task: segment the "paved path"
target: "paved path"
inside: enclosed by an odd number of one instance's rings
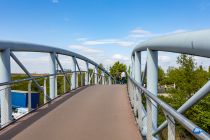
[[[114,85],[108,86],[96,85],[98,86],[93,86],[82,89],[73,93],[67,94],[57,99],[47,107],[43,107],[35,112],[21,119],[13,125],[0,132],[0,139],[6,139],[29,140],[140,140],[141,138],[133,117],[128,99],[126,90],[126,86],[118,85]]]

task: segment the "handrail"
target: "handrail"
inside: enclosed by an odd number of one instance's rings
[[[159,51],[173,52],[178,53],[183,53],[200,56],[206,57],[210,58],[210,52],[209,54],[210,48],[210,41],[209,37],[210,33],[210,29],[205,29],[207,30],[194,31],[190,32],[180,33],[169,35],[168,35],[157,37],[141,43],[136,46],[133,50],[132,55],[136,54],[134,53],[137,52],[145,51],[148,49]]]
[[[111,76],[108,71],[105,70],[105,69],[95,62],[86,57],[71,51],[63,49],[50,46],[37,44],[27,43],[20,42],[4,41],[0,41],[0,50],[4,50],[9,48],[11,50],[9,51],[24,52],[36,52],[49,53],[53,53],[60,54],[68,56],[72,56],[82,60],[86,61],[91,64],[97,67],[103,71],[108,75]]]
[[[210,137],[208,133],[203,130],[193,123],[188,119],[174,109],[163,101],[157,97],[152,93],[145,88],[140,84],[135,81],[134,79],[129,76],[128,76],[130,81],[140,90],[144,92],[143,93],[147,96],[148,99],[148,97],[154,101],[159,105],[168,113],[177,121],[186,129],[193,135],[197,138],[200,139],[206,140],[210,139]],[[199,134],[193,133],[195,129],[199,129],[200,131],[200,133]],[[138,94],[140,94],[139,92]]]
[[[210,58],[210,38],[209,40],[210,32],[210,28],[205,30],[187,32],[168,35],[157,37],[141,43],[136,46],[133,50],[131,56],[132,63],[131,67],[131,76],[143,87],[146,77],[146,84],[147,90],[151,92],[156,97],[158,93],[158,51],[170,52],[186,54],[194,55],[199,56],[206,57]],[[168,123],[168,139],[175,140],[175,125],[173,121],[173,115],[172,119],[166,118],[166,121],[157,128],[157,118],[158,112],[156,103],[154,104],[148,100],[146,101],[148,110],[147,114],[151,114],[151,116],[146,116],[146,119],[142,120],[143,115],[142,112],[143,106],[142,108],[141,102],[139,105],[139,100],[143,100],[141,98],[134,89],[134,93],[130,93],[131,103],[134,109],[134,114],[135,116],[137,111],[138,113],[137,123],[139,123],[139,126],[142,131],[142,135],[147,137],[147,139],[151,139],[163,129]],[[209,89],[208,85],[209,84],[205,85],[192,97],[182,106],[182,109],[177,110],[177,112],[182,113],[183,108],[186,110],[190,108],[190,107],[194,105],[203,98],[210,93],[205,89]],[[146,64],[143,75],[141,68],[141,55],[142,51],[147,51]],[[167,116],[168,112],[164,111],[164,115]],[[204,131],[199,128],[195,131]],[[197,94],[201,92],[203,94]]]
[[[57,87],[58,89],[57,80],[57,75],[61,74],[64,76],[63,85],[63,91],[66,92],[66,82],[67,80],[70,90],[76,89],[80,86],[95,84],[111,84],[114,79],[109,72],[95,62],[79,54],[64,49],[47,46],[43,45],[24,43],[18,42],[4,41],[0,41],[0,65],[1,69],[0,74],[0,84],[1,88],[0,90],[2,106],[1,111],[1,127],[4,127],[12,121],[12,111],[11,94],[10,96],[12,84],[15,84],[26,81],[29,81],[28,86],[28,110],[31,110],[31,96],[30,96],[32,84],[31,83],[33,82],[38,90],[44,95],[44,102],[50,101],[58,96]],[[50,56],[49,63],[50,65],[49,70],[49,74],[41,76],[33,76],[28,70],[15,55],[14,52],[36,52],[45,53]],[[29,78],[25,78],[12,81],[11,80],[12,75],[11,70],[11,63],[10,58],[12,58],[20,67]],[[57,55],[63,55],[71,57],[73,60],[73,71],[69,70],[66,71],[63,67]],[[84,71],[81,70],[77,59],[82,60],[86,62],[86,71],[84,75],[83,74]],[[91,72],[95,79],[92,79],[93,76],[89,78],[89,64],[91,64],[95,67],[95,71]],[[49,94],[47,94],[48,90],[47,89],[47,78],[49,78]],[[36,81],[41,78],[44,78],[43,83],[38,82]],[[68,73],[72,73],[70,81],[67,75]],[[101,74],[97,73],[99,68],[102,72]],[[80,73],[80,77],[77,76],[77,73]],[[59,66],[60,70],[56,67]]]
[[[33,76],[33,78],[26,78],[10,81],[12,82],[6,82],[0,83],[0,86],[9,85],[10,85],[23,82],[32,80],[33,79],[37,79],[46,78],[52,76],[59,75],[63,75],[63,73],[58,73],[54,74],[46,74],[48,75],[43,74],[43,76]],[[65,72],[65,74],[70,74],[75,72],[78,73],[76,72],[81,73],[79,72],[83,73],[88,71],[72,71],[70,72]],[[92,73],[98,75],[98,76],[100,75],[96,73]],[[104,76],[103,76],[101,77],[106,77]]]

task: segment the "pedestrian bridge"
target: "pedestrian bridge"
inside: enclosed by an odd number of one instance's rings
[[[176,34],[157,38],[141,43],[135,47],[131,55],[132,64],[131,69],[131,73],[128,73],[127,80],[127,85],[122,85],[116,84],[115,78],[105,69],[93,61],[79,54],[63,49],[48,46],[16,42],[0,41],[0,84],[1,106],[1,124],[0,139],[58,139],[87,140],[101,139],[118,140],[139,140],[145,138],[149,140],[153,140],[160,139],[159,134],[163,129],[167,127],[167,140],[176,140],[176,126],[179,124],[197,139],[210,140],[210,135],[182,114],[210,93],[210,80],[191,97],[177,110],[176,110],[157,97],[158,91],[158,51],[163,51],[188,54],[206,57],[210,57],[210,30],[203,30],[199,31]],[[37,76],[33,75],[24,65],[15,54],[15,52],[31,52],[44,53],[49,55],[49,59],[50,69],[48,74]],[[19,118],[13,118],[12,114],[14,110],[11,101],[11,90],[15,85],[26,81],[28,87],[27,92],[27,105],[28,113]],[[11,70],[10,58],[12,58],[25,73],[28,77],[23,79],[11,80],[12,75]],[[32,108],[32,89],[36,89],[43,98],[43,103],[36,108]],[[59,57],[62,55],[72,58],[73,65],[71,69],[65,70]],[[158,125],[157,121],[158,107],[163,111],[166,119],[162,124]],[[86,71],[82,70],[78,60],[85,61]],[[147,54],[146,60],[141,60],[141,52],[146,50]],[[58,85],[63,85],[62,94],[58,94]],[[145,69],[140,68],[142,61],[146,61]],[[90,64],[94,67],[94,71],[90,71]],[[63,80],[58,80],[59,75],[63,77]]]
[[[0,135],[0,139],[8,139],[31,140],[44,139],[55,140],[53,139],[62,140],[70,140],[68,139],[77,140],[108,140],[137,140],[141,139],[141,137],[133,116],[127,94],[127,89],[125,85],[93,85],[95,86],[83,87],[76,90],[66,94],[52,101],[51,103],[41,107],[41,108],[27,116],[20,119],[15,123],[11,125],[5,129],[1,131]]]

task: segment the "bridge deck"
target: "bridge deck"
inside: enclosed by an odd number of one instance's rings
[[[93,86],[82,89],[73,93],[67,94],[54,101],[47,107],[44,106],[35,112],[21,119],[12,125],[0,132],[0,139],[11,139],[28,140],[55,139],[59,140],[63,139],[70,140],[68,139],[77,140],[137,140],[141,139],[139,132],[135,123],[134,117],[133,117],[128,99],[126,91],[126,87],[121,85],[114,85],[108,86],[96,85],[98,86]]]

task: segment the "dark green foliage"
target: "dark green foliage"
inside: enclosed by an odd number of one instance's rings
[[[202,66],[197,67],[192,56],[191,56],[183,54],[177,58],[177,62],[180,66],[177,68],[171,68],[171,67],[168,69],[167,74],[162,83],[169,85],[175,83],[176,87],[175,89],[172,88],[167,91],[171,95],[168,97],[161,97],[163,96],[159,97],[166,102],[174,108],[177,109],[183,104],[201,88],[208,80],[210,73],[206,71],[202,68]],[[210,133],[210,95],[206,97],[187,111],[185,114],[186,117],[206,131]],[[163,113],[159,113],[159,120],[158,118],[159,123],[163,121],[164,119]]]
[[[159,65],[158,70],[158,80],[159,84],[163,85],[161,84],[164,84],[162,82],[164,81],[165,75],[164,71]]]
[[[126,68],[127,69],[125,64],[121,63],[118,61],[117,62],[116,61],[112,67],[110,67],[110,73],[114,78],[118,77],[116,76],[119,75],[123,72],[126,72]]]

